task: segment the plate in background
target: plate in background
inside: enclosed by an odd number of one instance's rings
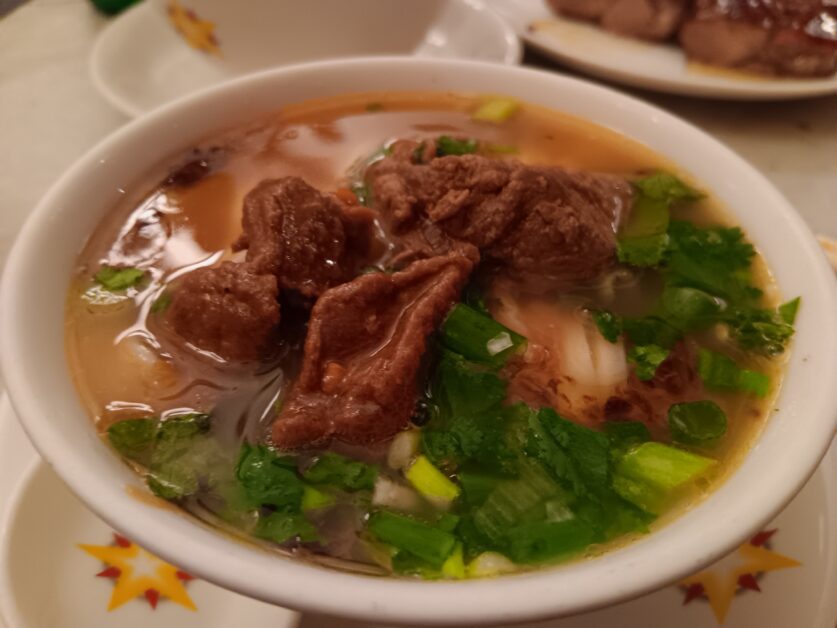
[[[205,54],[188,46],[151,2],[143,2],[122,13],[101,32],[92,50],[90,58],[90,74],[95,87],[112,105],[127,115],[134,117],[177,98],[238,75],[206,58]],[[520,63],[522,49],[514,30],[478,0],[446,0],[420,44],[394,53],[424,57],[478,60],[509,64]]]
[[[543,0],[492,0],[491,7],[507,20],[525,42],[556,61],[591,75],[632,86],[663,92],[701,97],[738,100],[782,100],[804,98],[837,93],[837,76],[819,79],[771,78],[701,65],[688,62],[683,51],[674,44],[646,42],[613,34],[591,24],[559,17],[553,13]]]

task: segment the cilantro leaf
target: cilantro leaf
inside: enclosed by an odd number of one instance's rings
[[[103,265],[99,271],[94,276],[94,280],[108,290],[113,292],[127,289],[136,285],[142,280],[145,275],[145,271],[137,268],[127,267],[123,268],[106,265]]]
[[[304,490],[304,486],[296,472],[296,463],[292,458],[279,456],[272,450],[262,445],[254,446],[244,442],[236,468],[236,477],[243,488],[248,502],[254,508],[265,505],[271,505],[284,512],[299,512]]]
[[[151,452],[154,446],[157,429],[157,419],[142,418],[123,420],[109,425],[107,432],[108,438],[113,447],[123,456],[146,466],[150,463]]]
[[[552,408],[543,408],[529,420],[530,431],[527,446],[527,452],[539,460],[550,472],[553,478],[565,485],[576,495],[583,495],[607,488],[609,472],[609,441],[605,435],[567,420],[560,416]]]
[[[762,292],[751,283],[750,267],[755,251],[739,228],[700,228],[686,221],[672,221],[668,232],[671,239],[670,251],[665,272],[668,281],[674,285],[697,288],[727,300],[742,303],[757,299]]]
[[[671,406],[668,412],[668,423],[672,439],[676,442],[692,445],[708,445],[713,443],[727,432],[727,417],[723,410],[714,402],[710,400],[701,400],[699,401],[678,403]]]
[[[663,201],[670,205],[675,203],[700,200],[704,195],[684,183],[674,175],[664,172],[659,172],[633,182],[634,185],[645,197]]]
[[[602,310],[592,310],[591,315],[593,320],[601,334],[605,339],[612,343],[616,343],[622,331],[622,320],[611,312]]]
[[[627,358],[630,363],[634,365],[637,377],[641,380],[649,380],[653,378],[659,365],[668,357],[669,350],[654,344],[638,345],[633,347],[628,351]]]
[[[317,531],[302,513],[273,512],[268,515],[259,518],[254,534],[260,538],[281,544],[297,536],[302,542],[309,542],[317,539]]]
[[[303,474],[304,479],[314,484],[328,484],[350,492],[367,489],[371,491],[378,475],[378,467],[354,460],[338,454],[329,452],[321,455],[315,461]]]
[[[779,306],[778,311],[783,321],[788,324],[793,325],[795,321],[801,300],[800,296],[795,298]]]
[[[671,207],[676,204],[701,199],[701,194],[686,185],[676,177],[664,172],[659,172],[634,182],[635,198],[629,219],[618,236],[617,257],[621,262],[642,267],[651,267],[659,265],[665,255],[669,245],[668,231]]]
[[[686,332],[707,327],[717,321],[721,313],[726,307],[726,303],[720,299],[702,290],[694,288],[669,285],[665,286],[657,306],[659,318],[682,332]]]
[[[726,319],[732,334],[742,348],[770,356],[782,353],[787,343],[794,333],[794,326],[785,321],[778,310],[743,307],[734,309]]]

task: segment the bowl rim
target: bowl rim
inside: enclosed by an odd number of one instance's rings
[[[429,582],[355,575],[278,557],[210,530],[189,518],[146,506],[95,468],[67,443],[52,434],[50,419],[39,410],[44,392],[25,373],[38,365],[27,349],[26,317],[32,277],[29,268],[42,252],[42,239],[56,236],[53,217],[73,212],[61,199],[74,186],[95,174],[96,164],[151,130],[185,118],[195,106],[234,97],[236,90],[257,90],[299,75],[326,76],[335,72],[420,73],[427,72],[484,75],[502,86],[504,78],[546,83],[643,118],[660,128],[689,138],[747,181],[757,184],[756,192],[783,221],[784,236],[798,244],[794,253],[805,262],[813,301],[802,308],[828,321],[837,317],[837,294],[833,274],[802,218],[761,174],[721,143],[685,121],[637,99],[582,80],[538,70],[469,61],[376,57],[313,62],[258,72],[186,96],[126,124],[88,151],[50,188],[26,222],[9,257],[0,290],[0,338],[2,371],[15,412],[38,451],[82,500],[106,522],[162,558],[216,584],[265,601],[294,608],[385,622],[419,622],[427,624],[500,623],[576,613],[641,595],[687,575],[727,553],[777,513],[805,483],[825,453],[837,427],[837,388],[824,381],[808,381],[806,393],[818,402],[810,430],[787,442],[790,453],[805,454],[790,468],[762,464],[761,472],[770,485],[724,499],[723,521],[707,517],[708,503],[722,504],[716,497],[739,475],[765,439],[764,433],[735,473],[703,503],[648,537],[597,559],[500,578],[454,582]],[[837,373],[837,326],[825,326],[818,331],[816,345],[823,372]],[[686,530],[706,528],[700,542],[684,543]],[[811,341],[812,329],[797,332]]]

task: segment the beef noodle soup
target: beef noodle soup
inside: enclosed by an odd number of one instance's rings
[[[368,573],[451,579],[496,575],[594,555],[647,534],[703,498],[735,467],[763,425],[777,391],[798,300],[782,303],[761,257],[710,194],[642,145],[581,120],[510,99],[433,93],[355,95],[305,103],[223,133],[165,162],[106,216],[81,253],[68,298],[66,332],[68,357],[80,396],[102,437],[145,479],[151,493],[224,530],[284,554]]]

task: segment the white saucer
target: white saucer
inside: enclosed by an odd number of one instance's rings
[[[698,67],[688,63],[682,50],[674,45],[645,42],[612,34],[590,24],[559,18],[549,8],[543,0],[492,0],[492,7],[506,19],[526,42],[552,58],[566,65],[592,75],[633,86],[663,92],[703,97],[737,100],[781,100],[811,97],[837,93],[837,77],[810,80],[757,77],[718,69]]]
[[[200,581],[189,581],[183,585],[198,611],[191,611],[161,595],[156,611],[142,595],[108,613],[107,609],[116,579],[96,576],[106,567],[77,545],[107,546],[114,544],[112,530],[90,513],[38,458],[21,429],[5,396],[0,401],[0,618],[0,628],[100,628],[127,628],[153,626],[163,628],[254,626],[313,628],[356,628],[369,624],[295,613],[248,599]],[[725,628],[798,628],[832,628],[837,610],[837,449],[835,445],[818,470],[789,506],[763,530],[777,530],[761,550],[740,550],[705,570],[718,578],[752,554],[769,561],[777,570],[755,576],[759,591],[739,589],[732,599],[724,623]],[[570,618],[530,624],[528,628],[646,628],[651,625],[705,628],[716,625],[717,598],[712,605],[702,596],[684,604],[688,588],[674,585],[625,604]]]
[[[112,530],[87,510],[30,447],[4,397],[0,401],[0,479],[17,478],[17,486],[10,496],[7,484],[0,486],[0,611],[6,628],[229,628],[233,626],[268,626],[272,628],[290,628],[298,622],[297,613],[250,599],[219,588],[176,571],[135,546],[120,547]],[[121,564],[126,565],[122,591],[144,572],[150,574],[148,583],[161,589],[155,594],[146,594],[145,584],[140,584],[141,594],[132,595],[110,611],[109,604],[122,602],[114,592],[120,580],[115,572],[101,574],[109,565],[91,554],[103,552],[125,557]]]
[[[136,116],[194,91],[231,78],[234,74],[214,65],[201,53],[187,46],[151,3],[145,2],[133,7],[116,18],[100,34],[91,52],[90,71],[93,82],[102,95],[119,110],[130,116]],[[402,54],[445,58],[464,58],[511,64],[518,64],[522,54],[521,45],[513,30],[476,0],[450,0],[448,9],[440,12],[437,20],[428,31],[427,37],[414,49],[404,50]],[[497,28],[491,29],[473,27],[485,23],[486,18]]]

